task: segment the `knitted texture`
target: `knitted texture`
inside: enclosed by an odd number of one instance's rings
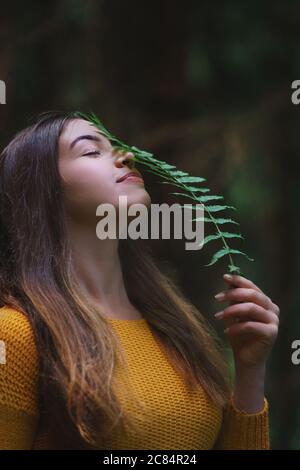
[[[223,409],[214,404],[201,387],[190,389],[170,362],[153,334],[145,318],[134,320],[109,320],[119,338],[124,351],[128,369],[116,368],[116,392],[125,413],[129,414],[135,427],[122,432],[116,426],[111,435],[104,438],[98,449],[145,449],[150,450],[169,449],[173,450],[222,449],[269,449],[268,403],[265,398],[263,409],[259,413],[249,414],[236,409],[231,400]],[[0,363],[0,449],[54,449],[51,438],[47,433],[47,424],[39,422],[38,381],[39,366],[36,345],[29,321],[25,315],[8,307],[1,307],[0,312],[0,340],[4,341],[6,350],[6,364]],[[128,393],[129,386],[135,394],[132,398]]]

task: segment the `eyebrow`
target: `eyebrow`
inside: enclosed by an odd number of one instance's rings
[[[93,135],[84,135],[77,137],[71,144],[69,148],[70,150],[75,146],[78,141],[83,140],[90,140],[100,142],[104,142],[103,138],[100,138]]]

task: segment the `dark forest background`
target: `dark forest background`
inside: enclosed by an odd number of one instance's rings
[[[134,0],[58,0],[48,1],[1,1],[0,24],[0,79],[7,83],[7,104],[0,106],[0,142],[1,148],[38,113],[52,109],[68,109],[93,110],[113,133],[126,142],[151,151],[159,158],[195,175],[205,177],[212,194],[222,194],[227,202],[239,209],[235,216],[246,239],[240,248],[256,260],[252,263],[242,258],[236,259],[246,276],[258,285],[281,308],[281,326],[278,341],[269,362],[266,394],[271,406],[271,440],[273,448],[300,449],[300,367],[291,363],[292,341],[300,338],[299,239],[300,189],[299,185],[300,107],[291,103],[291,82],[300,78],[300,3],[296,1],[261,1],[225,2],[190,0],[183,2],[168,0],[145,2]],[[217,243],[197,252],[187,252],[178,241],[163,240],[154,243],[158,258],[173,267],[186,294],[223,334],[212,315],[220,308],[212,296],[226,286],[221,277],[226,270],[225,258],[210,268],[204,267],[218,247]],[[144,173],[147,187],[155,202],[169,201],[170,188]]]

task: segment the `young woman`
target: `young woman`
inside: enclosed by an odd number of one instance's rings
[[[218,301],[231,301],[217,317],[225,321],[225,331],[233,350],[235,362],[235,382],[230,386],[222,350],[214,332],[202,315],[183,295],[174,281],[160,270],[144,240],[116,239],[100,240],[96,235],[96,207],[102,203],[111,203],[118,209],[118,196],[126,194],[128,204],[143,203],[149,207],[151,200],[135,167],[132,153],[118,153],[106,138],[88,121],[59,112],[49,112],[40,116],[36,123],[18,133],[0,155],[0,338],[3,347],[0,369],[0,449],[269,449],[268,402],[264,395],[264,381],[266,362],[277,334],[279,309],[255,284],[240,275],[225,280],[229,288]],[[124,178],[130,172],[138,176]]]

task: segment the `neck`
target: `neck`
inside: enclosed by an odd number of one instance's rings
[[[118,249],[118,240],[111,239],[101,240],[96,237],[95,227],[84,225],[75,221],[68,221],[68,229],[71,246],[74,269],[77,281],[86,296],[87,295],[91,302],[102,308],[107,316],[114,317],[120,317],[133,308],[129,301],[125,287]]]

